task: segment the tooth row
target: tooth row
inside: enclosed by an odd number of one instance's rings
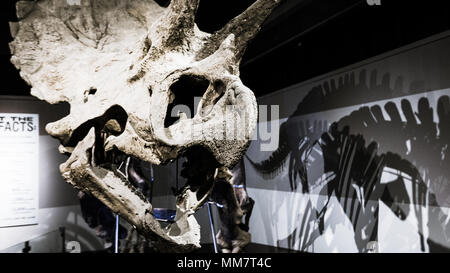
[[[148,202],[144,195],[126,179],[122,178],[122,176],[117,174],[115,175],[120,178],[120,179],[132,192],[133,193],[139,197],[142,201],[147,202]]]

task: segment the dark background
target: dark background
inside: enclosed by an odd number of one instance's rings
[[[245,84],[255,92],[257,97],[380,54],[450,29],[450,8],[442,1],[381,0],[381,6],[369,6],[365,0],[285,0],[267,21],[259,35],[250,45],[241,65],[241,77]],[[10,62],[10,54],[8,43],[12,40],[9,30],[8,21],[17,21],[15,14],[15,0],[3,0],[1,4],[0,63],[2,74],[2,84],[0,95],[29,95],[30,88],[20,77],[18,72]],[[211,32],[219,29],[229,20],[240,13],[255,1],[251,0],[203,0],[200,4],[196,20],[201,30]],[[162,5],[167,5],[168,0],[157,0]]]

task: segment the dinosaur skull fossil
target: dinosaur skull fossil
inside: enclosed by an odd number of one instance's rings
[[[199,246],[200,236],[199,228],[193,214],[205,201],[212,187],[214,171],[219,166],[232,167],[243,154],[256,125],[257,115],[256,101],[252,91],[243,85],[239,77],[239,65],[247,44],[257,33],[264,20],[281,0],[259,0],[215,33],[202,32],[195,24],[195,14],[200,0],[172,0],[168,7],[162,7],[152,0],[42,0],[38,1],[19,1],[16,6],[19,22],[10,24],[14,41],[10,43],[12,62],[20,71],[20,76],[32,86],[32,95],[53,104],[63,102],[70,103],[70,114],[62,119],[46,126],[47,133],[61,141],[60,152],[68,154],[70,159],[59,167],[65,179],[79,189],[91,193],[137,228],[141,233],[149,238],[163,251],[188,251]],[[181,156],[205,162],[209,169],[191,179],[177,197],[177,215],[173,224],[163,229],[152,215],[152,205],[118,174],[111,158],[118,153],[127,154],[155,164],[165,164]],[[188,98],[193,101],[194,96],[202,96],[192,119],[181,113],[176,123],[170,121],[171,106],[182,103]],[[198,178],[205,181],[192,181]]]

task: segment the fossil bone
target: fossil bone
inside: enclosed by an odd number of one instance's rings
[[[231,167],[239,161],[247,147],[256,125],[257,109],[255,97],[251,90],[244,86],[239,77],[239,64],[248,43],[256,35],[265,19],[281,0],[259,0],[217,32],[211,34],[201,31],[195,23],[195,15],[200,0],[173,0],[166,9],[152,0],[41,0],[37,1],[19,1],[16,6],[19,22],[10,24],[14,40],[10,44],[12,62],[20,71],[21,77],[32,86],[31,94],[52,104],[63,102],[70,103],[70,114],[62,119],[46,126],[47,133],[61,141],[60,151],[71,156],[60,168],[65,179],[79,189],[91,193],[137,228],[142,234],[153,241],[163,251],[189,251],[199,246],[200,230],[193,214],[205,201],[213,186],[214,169],[221,166]],[[189,181],[177,197],[177,209],[176,222],[163,229],[152,215],[152,205],[138,194],[132,186],[118,176],[110,159],[112,154],[119,152],[156,164],[165,164],[199,147],[210,154],[214,160],[208,163],[211,170],[192,176],[206,181]],[[192,119],[182,114],[175,124],[166,124],[171,104],[175,103],[179,97],[193,96],[200,89],[202,98]]]

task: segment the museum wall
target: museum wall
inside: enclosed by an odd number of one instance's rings
[[[68,114],[69,108],[67,104],[51,105],[31,97],[0,96],[0,113],[30,113],[39,114],[39,159],[38,198],[39,202],[38,221],[37,225],[6,227],[0,227],[0,252],[8,248],[8,252],[21,252],[24,242],[30,240],[31,252],[61,252],[61,242],[58,227],[66,227],[66,241],[79,241],[82,251],[102,249],[104,245],[95,234],[95,230],[88,227],[81,215],[77,191],[63,180],[59,171],[59,165],[68,158],[58,153],[59,142],[48,135],[45,131],[46,124],[57,120]],[[23,173],[30,171],[24,168]],[[8,183],[8,181],[0,181],[1,183]]]
[[[433,252],[450,250],[450,180],[448,150],[450,138],[450,32],[445,32],[416,43],[318,77],[257,99],[260,105],[279,105],[279,115],[272,113],[267,122],[260,117],[257,138],[251,144],[244,160],[248,193],[255,201],[250,227],[253,242],[307,252]],[[264,141],[260,134],[268,129],[279,134],[268,134],[274,137]],[[318,53],[317,62],[323,61]]]

